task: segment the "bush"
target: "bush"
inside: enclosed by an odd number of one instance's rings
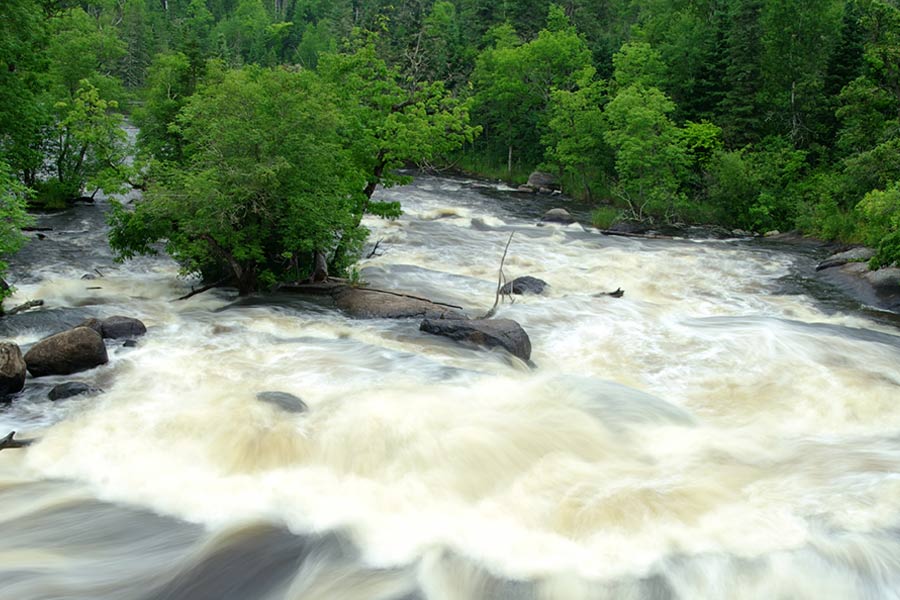
[[[591,221],[593,226],[599,229],[608,229],[622,218],[622,212],[617,208],[610,206],[600,206],[591,213]]]
[[[857,211],[861,218],[861,230],[865,242],[876,248],[876,255],[870,260],[870,268],[877,268],[900,263],[900,182],[896,182],[885,191],[877,190],[870,191],[857,206]]]

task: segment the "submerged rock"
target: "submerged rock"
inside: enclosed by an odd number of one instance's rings
[[[865,262],[872,258],[876,253],[873,249],[865,247],[859,247],[835,254],[831,256],[817,265],[816,271],[820,271],[825,269],[842,266],[852,262]]]
[[[507,295],[514,294],[518,295],[525,294],[541,294],[548,284],[543,280],[530,276],[523,276],[514,279],[506,284],[501,288],[500,293]]]
[[[113,316],[103,320],[101,334],[104,339],[111,339],[132,338],[140,336],[146,333],[146,327],[143,322],[135,318],[123,316]]]
[[[561,208],[554,208],[547,211],[543,216],[541,220],[543,222],[565,224],[571,224],[575,222],[575,218],[565,209]]]
[[[420,330],[430,334],[439,335],[458,341],[463,341],[490,348],[499,346],[525,361],[530,360],[531,348],[530,339],[524,330],[517,322],[507,319],[482,319],[476,320],[442,319],[437,320],[425,318],[420,325]]]
[[[24,386],[26,375],[26,365],[20,347],[14,343],[8,342],[2,342],[0,345],[0,400],[9,395],[14,394],[22,390]]]
[[[76,328],[53,335],[36,343],[24,356],[28,371],[35,377],[50,375],[65,375],[93,368],[108,362],[107,350],[99,333],[88,327],[76,327]]]
[[[261,401],[274,406],[287,412],[294,413],[302,413],[307,411],[308,407],[302,399],[290,393],[275,391],[265,391],[256,394],[256,398]]]
[[[52,401],[57,401],[84,394],[95,393],[102,391],[87,384],[82,382],[66,382],[53,387],[47,397]]]
[[[405,318],[452,319],[466,319],[465,315],[455,309],[422,299],[371,290],[347,287],[336,292],[334,298],[336,306],[351,316],[358,318],[386,318],[390,319]]]

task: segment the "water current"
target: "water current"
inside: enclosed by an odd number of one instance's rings
[[[41,440],[26,450],[0,451],[0,600],[121,599],[247,600],[744,599],[900,598],[900,331],[888,321],[856,308],[802,274],[812,271],[816,252],[744,240],[648,240],[608,237],[579,226],[535,225],[542,211],[566,200],[521,196],[498,186],[467,180],[424,176],[380,195],[403,202],[404,216],[396,221],[367,220],[378,252],[360,263],[362,279],[379,288],[403,289],[481,314],[493,304],[499,260],[508,236],[515,231],[504,269],[509,276],[532,275],[550,283],[547,293],[502,303],[496,316],[518,320],[531,337],[534,365],[418,332],[417,321],[351,319],[313,299],[281,294],[240,299],[227,289],[172,302],[191,287],[162,255],[115,265],[105,243],[104,202],[40,218],[47,239],[34,239],[13,263],[14,303],[41,297],[46,307],[0,322],[0,334],[24,346],[91,316],[129,315],[142,319],[150,329],[133,349],[110,341],[110,364],[75,376],[29,379],[25,392],[0,410],[0,436],[10,430]],[[53,403],[45,397],[53,385],[74,379],[103,389],[103,393]],[[295,393],[310,407],[306,414],[289,413],[255,398],[262,390]],[[596,295],[623,288],[623,298]]]

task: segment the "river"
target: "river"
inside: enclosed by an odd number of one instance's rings
[[[242,299],[223,289],[172,302],[191,288],[165,256],[114,264],[104,240],[103,202],[39,219],[54,230],[30,243],[12,265],[17,294],[9,304],[41,297],[46,309],[6,319],[1,333],[24,346],[88,316],[126,315],[141,318],[150,329],[134,349],[110,342],[110,364],[76,376],[29,379],[24,395],[0,410],[0,435],[12,429],[41,440],[27,450],[0,451],[0,600],[100,599],[361,600],[900,598],[900,331],[888,321],[858,310],[804,275],[816,261],[815,252],[746,240],[703,241],[616,239],[577,226],[536,226],[537,217],[556,200],[525,197],[476,181],[423,176],[380,195],[403,202],[404,216],[396,221],[367,220],[379,254],[361,262],[362,278],[375,287],[407,290],[481,314],[493,305],[499,258],[512,231],[506,274],[539,276],[551,285],[546,294],[503,303],[496,316],[517,320],[531,336],[533,367],[498,351],[477,350],[419,332],[416,321],[352,320],[312,300],[288,295]],[[105,392],[54,403],[45,398],[52,384],[85,380]],[[256,399],[258,391],[295,393],[310,406],[307,414],[291,414]],[[622,299],[595,295],[622,287]]]

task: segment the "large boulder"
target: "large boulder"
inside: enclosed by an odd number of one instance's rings
[[[507,283],[501,288],[500,293],[506,295],[514,294],[518,295],[525,294],[541,294],[548,284],[543,280],[530,276],[521,276]]]
[[[516,356],[526,361],[530,359],[531,351],[531,345],[529,337],[522,327],[515,321],[507,319],[486,319],[472,320],[450,319],[426,319],[420,324],[420,330],[431,334],[444,336],[457,341],[463,341],[490,348],[499,346]]]
[[[559,184],[557,179],[553,174],[545,172],[536,171],[531,173],[528,179],[527,184],[530,188],[539,190],[543,189],[550,190],[554,190],[559,189]]]
[[[107,351],[102,338],[96,331],[88,327],[78,327],[53,335],[38,342],[26,353],[24,358],[29,372],[35,377],[50,375],[65,375],[93,368],[108,362]]]
[[[22,390],[24,386],[26,375],[26,364],[20,349],[16,344],[9,342],[2,342],[0,345],[0,400],[9,395],[14,394]]]
[[[466,319],[465,315],[458,311],[446,306],[440,305],[430,301],[392,293],[382,292],[360,288],[347,287],[336,292],[334,296],[336,306],[351,316],[358,318],[386,318],[390,319],[403,318],[455,319]]]
[[[543,222],[565,224],[567,225],[575,222],[575,218],[565,209],[561,208],[554,208],[547,211],[543,216],[541,220]]]
[[[121,316],[114,316],[106,318],[102,321],[101,334],[104,339],[113,339],[132,338],[140,336],[146,333],[146,326],[139,320],[131,317]]]
[[[837,267],[853,262],[863,262],[867,261],[873,257],[875,253],[873,249],[865,247],[858,247],[846,251],[835,254],[831,256],[817,265],[816,270],[819,271],[830,268]]]

